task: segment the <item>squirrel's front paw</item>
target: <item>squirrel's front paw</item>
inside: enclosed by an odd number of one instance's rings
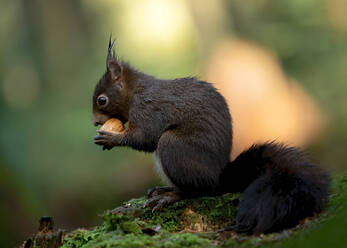
[[[103,146],[103,150],[107,149],[108,150],[112,149],[113,147],[118,145],[117,138],[116,140],[116,135],[113,134],[109,132],[99,130],[98,133],[98,135],[94,137],[94,142],[95,144]]]

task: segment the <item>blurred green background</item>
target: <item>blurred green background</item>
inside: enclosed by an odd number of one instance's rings
[[[45,215],[53,216],[57,227],[69,230],[82,226],[91,227],[99,222],[97,214],[114,207],[126,199],[143,195],[147,188],[160,183],[154,172],[151,155],[138,152],[125,148],[117,148],[110,151],[103,151],[91,142],[96,130],[91,121],[92,94],[96,83],[105,70],[106,47],[111,32],[116,39],[117,54],[140,70],[159,77],[170,78],[197,75],[204,79],[215,47],[223,40],[242,40],[257,45],[276,58],[285,75],[296,80],[315,104],[326,122],[314,138],[301,143],[307,147],[316,161],[332,172],[338,174],[346,170],[347,132],[347,2],[343,0],[260,0],[256,1],[188,0],[131,0],[127,1],[105,0],[89,0],[77,1],[63,0],[49,1],[1,0],[0,5],[0,199],[0,248],[17,245],[37,229],[39,217]]]

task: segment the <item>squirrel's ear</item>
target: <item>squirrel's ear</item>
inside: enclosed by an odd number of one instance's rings
[[[107,58],[106,61],[107,73],[112,81],[115,81],[120,78],[122,70],[121,66],[120,65],[117,60],[113,46],[114,46],[115,40],[111,41],[111,36],[110,38],[108,48]]]
[[[111,80],[114,81],[118,80],[120,78],[122,69],[121,68],[121,67],[116,60],[109,60],[107,63],[107,73]]]

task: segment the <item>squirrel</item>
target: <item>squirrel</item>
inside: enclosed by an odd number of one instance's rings
[[[232,143],[232,122],[228,106],[224,98],[210,83],[191,77],[168,80],[159,79],[136,70],[127,63],[120,61],[115,54],[114,45],[110,38],[108,46],[106,65],[107,70],[96,85],[93,97],[93,122],[95,126],[103,124],[110,118],[116,118],[128,124],[124,132],[117,134],[99,130],[98,135],[94,137],[94,143],[106,149],[111,149],[116,146],[127,146],[140,151],[153,152],[157,169],[163,180],[168,186],[158,187],[148,190],[146,206],[157,212],[180,199],[204,196],[215,196],[230,192],[241,192],[241,198],[235,219],[221,231],[233,230],[241,233],[252,234],[276,232],[293,227],[305,218],[313,216],[323,210],[328,200],[331,177],[325,170],[313,164],[304,152],[298,148],[285,146],[281,143],[271,142],[254,145],[239,155],[234,161],[230,161],[230,154]]]

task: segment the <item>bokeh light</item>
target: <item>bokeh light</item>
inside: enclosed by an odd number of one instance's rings
[[[192,26],[189,13],[184,1],[180,0],[176,1],[170,0],[139,0],[134,5],[134,1],[126,1],[125,6],[126,6],[125,11],[127,12],[123,17],[124,26],[126,26],[136,42],[143,43],[143,45],[171,46],[176,43],[178,39],[186,33],[190,31],[188,26]]]

